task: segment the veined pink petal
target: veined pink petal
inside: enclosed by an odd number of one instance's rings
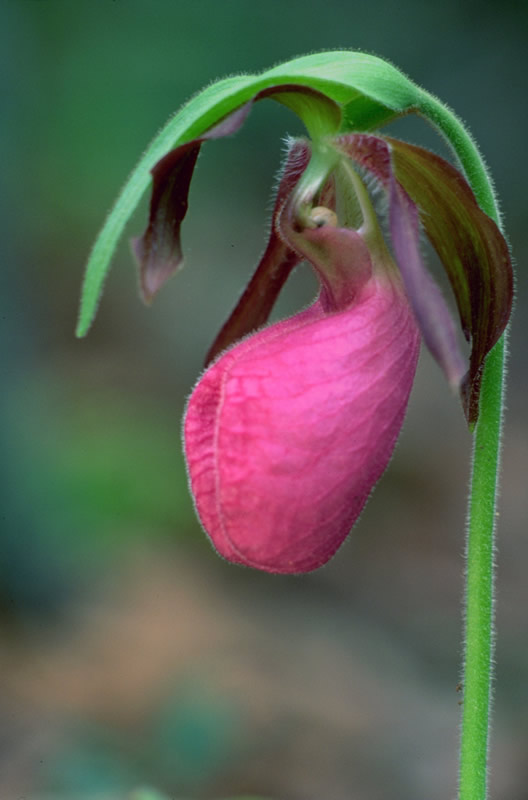
[[[224,353],[200,378],[189,400],[184,423],[185,449],[193,495],[201,522],[218,552],[230,561],[277,573],[304,573],[325,564],[343,542],[360,513],[372,489],[390,460],[404,417],[415,372],[419,348],[419,333],[404,292],[390,280],[374,277],[363,286],[350,307],[331,313],[325,312],[319,300],[303,312],[254,334]]]

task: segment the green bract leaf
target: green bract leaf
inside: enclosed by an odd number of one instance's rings
[[[301,118],[314,139],[343,130],[369,130],[397,116],[419,108],[424,93],[393,66],[376,57],[360,53],[336,51],[311,55],[289,61],[259,75],[241,75],[219,81],[198,94],[173,117],[154,139],[128,180],[107,219],[96,241],[88,262],[83,288],[77,335],[85,335],[93,320],[106,274],[117,243],[128,220],[151,181],[151,171],[158,161],[176,146],[198,138],[239,107],[272,91],[274,99],[293,109]],[[313,92],[302,92],[303,86]]]

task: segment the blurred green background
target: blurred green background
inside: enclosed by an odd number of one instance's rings
[[[519,2],[340,0],[253,3],[237,0],[2,0],[0,26],[2,68],[2,356],[0,623],[0,800],[125,798],[136,786],[152,786],[172,797],[214,798],[255,793],[284,799],[443,799],[456,794],[464,520],[471,443],[459,407],[428,354],[424,351],[404,431],[395,457],[351,538],[328,567],[304,578],[279,578],[229,566],[214,555],[193,515],[180,449],[181,413],[209,345],[261,253],[284,134],[301,132],[295,117],[274,103],[260,103],[238,136],[204,146],[195,177],[184,231],[185,267],[148,310],[137,299],[135,268],[126,241],[120,246],[94,328],[83,342],[73,338],[84,263],[97,230],[123,181],[151,137],[181,103],[216,77],[260,69],[310,50],[358,48],[386,57],[458,111],[478,139],[494,175],[519,270],[517,306],[512,337],[499,533],[497,677],[491,775],[492,796],[525,800],[528,774],[528,687],[526,489],[526,316],[523,266],[528,256],[526,216],[526,77],[527,5]],[[306,268],[293,276],[275,315],[282,315],[308,302],[316,286]],[[409,119],[394,127],[394,133],[443,152],[443,145],[421,121]],[[146,220],[144,203],[127,231],[129,236],[142,232]]]

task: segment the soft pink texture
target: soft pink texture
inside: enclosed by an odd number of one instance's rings
[[[419,332],[404,293],[392,280],[372,278],[365,284],[350,307],[333,313],[325,312],[319,300],[303,312],[248,337],[223,354],[202,376],[189,399],[184,425],[185,449],[193,495],[200,520],[218,552],[230,561],[277,573],[297,573],[311,571],[327,562],[343,542],[360,513],[372,489],[390,460],[404,417],[415,372],[419,348]]]

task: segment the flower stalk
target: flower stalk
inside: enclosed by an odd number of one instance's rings
[[[473,463],[469,500],[466,552],[465,629],[465,650],[463,672],[463,704],[460,751],[459,800],[484,800],[487,796],[487,775],[492,683],[493,677],[494,613],[494,544],[497,490],[502,420],[504,359],[506,333],[488,356],[483,376],[480,399],[481,407],[474,438]]]

